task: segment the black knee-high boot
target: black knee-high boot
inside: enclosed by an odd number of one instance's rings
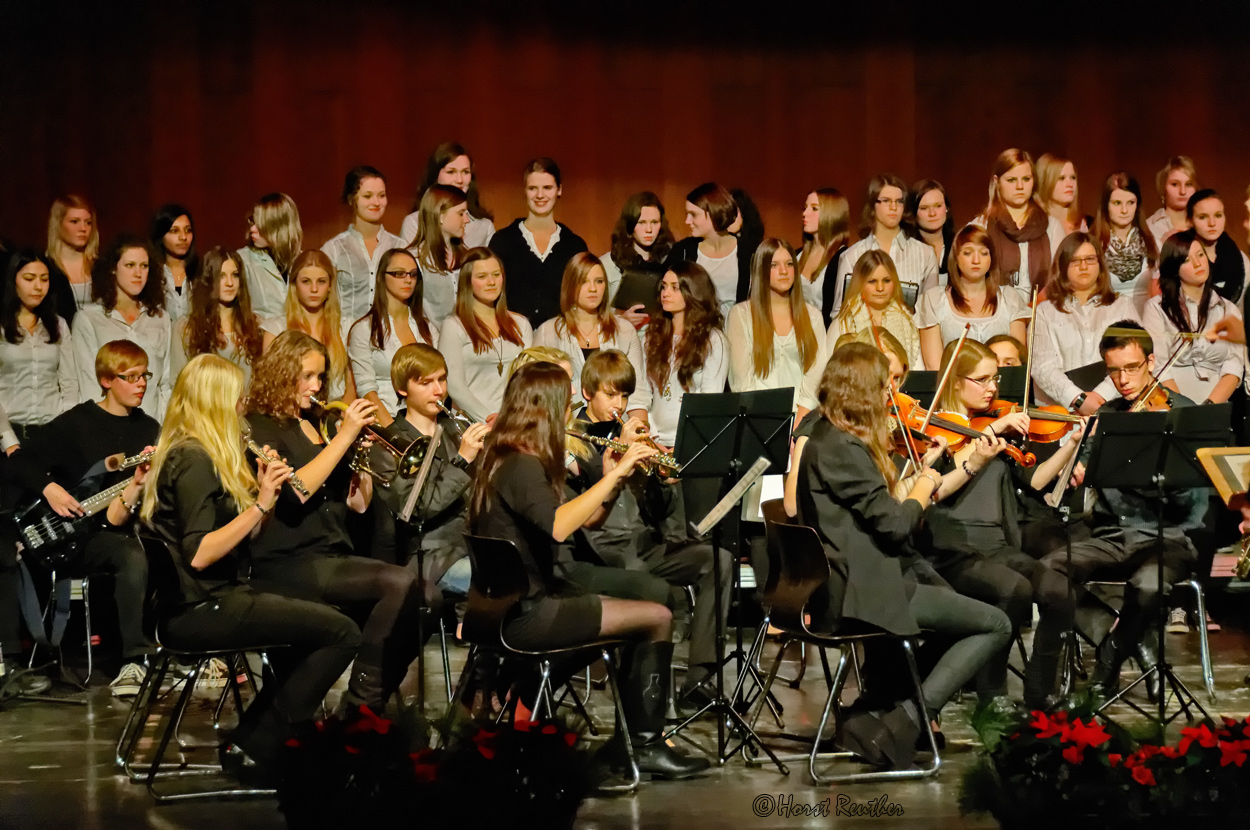
[[[688,757],[671,749],[663,738],[663,733],[670,681],[670,673],[673,645],[667,642],[644,642],[635,646],[628,658],[626,675],[621,678],[622,705],[629,725],[631,739],[640,771],[660,778],[679,779],[694,775],[708,768],[710,763],[707,759]]]

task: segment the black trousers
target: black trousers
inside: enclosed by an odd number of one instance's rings
[[[353,660],[361,644],[361,631],[351,619],[322,603],[305,601],[241,588],[184,610],[164,623],[163,642],[173,649],[202,650],[242,649],[265,646],[284,646],[268,653],[276,674],[276,684],[266,684],[241,718],[233,740],[251,756],[263,762],[273,764],[292,727],[311,720],[329,689]]]
[[[360,623],[361,640],[357,668],[380,673],[382,693],[394,690],[420,645],[416,638],[416,618],[420,605],[416,576],[406,568],[362,557],[319,553],[302,553],[278,558],[258,560],[253,563],[252,583],[257,590],[333,605]],[[351,688],[359,693],[360,671],[353,671]]]
[[[155,651],[156,645],[145,633],[143,622],[148,578],[148,562],[142,546],[134,535],[105,529],[89,539],[83,550],[83,566],[87,573],[109,573],[114,579],[114,597],[118,612],[123,660],[137,660]]]
[[[1011,621],[1014,635],[1020,627],[1031,622],[1032,605],[1036,600],[1041,615],[1034,637],[1033,653],[1026,666],[1025,679],[1026,699],[1036,699],[1055,692],[1064,639],[1071,628],[1075,605],[1069,591],[1067,579],[1044,560],[1040,561],[1019,549],[1002,547],[979,556],[965,558],[939,571],[957,592],[1000,608]],[[1011,647],[1009,643],[989,661],[977,676],[978,694],[983,697],[1003,696],[1007,690],[1007,665]]]
[[[1188,539],[1166,537],[1161,540],[1136,532],[1128,534],[1117,528],[1113,533],[1072,544],[1070,575],[1075,584],[1096,580],[1126,581],[1124,600],[1116,627],[1117,658],[1124,659],[1128,650],[1140,643],[1170,586],[1186,577],[1193,569],[1197,555]],[[1057,551],[1041,561],[1062,575],[1069,573],[1066,551]],[[1163,584],[1159,583],[1159,566],[1162,560]],[[1111,612],[1103,606],[1098,611],[1109,617]]]

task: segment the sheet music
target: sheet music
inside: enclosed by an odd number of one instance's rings
[[[700,538],[706,535],[732,508],[750,487],[770,466],[770,460],[766,457],[761,455],[757,460],[718,504],[714,506],[704,519],[695,528],[695,532]]]

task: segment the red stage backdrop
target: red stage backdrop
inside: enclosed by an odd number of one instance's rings
[[[1093,214],[1102,177],[1126,168],[1141,180],[1146,211],[1158,208],[1153,175],[1170,154],[1194,156],[1203,183],[1223,190],[1238,243],[1250,160],[1243,143],[1250,124],[1246,57],[1241,40],[1210,40],[1246,31],[1244,17],[1181,21],[1094,19],[1077,11],[1005,22],[991,15],[956,19],[953,5],[929,4],[941,18],[907,6],[870,19],[843,20],[822,4],[759,4],[754,17],[716,18],[718,6],[649,5],[650,23],[618,3],[465,5],[466,11],[424,3],[235,2],[122,4],[11,3],[0,9],[0,237],[43,246],[48,205],[58,192],[83,192],[97,204],[105,241],[121,230],[144,230],[155,207],[166,200],[185,203],[196,215],[198,246],[243,244],[245,218],[255,198],[274,189],[291,194],[301,209],[307,246],[318,246],[348,223],[338,197],[346,169],[369,163],[389,176],[390,204],[386,224],[394,232],[409,209],[425,158],[436,142],[456,138],[473,152],[485,202],[502,226],[523,212],[520,169],[530,156],[552,155],[564,169],[564,196],[557,215],[603,253],[621,203],[633,191],[652,188],[663,198],[677,236],[684,236],[683,195],[705,179],[747,189],[759,203],[769,232],[798,242],[802,199],[815,186],[838,186],[858,210],[868,177],[891,170],[911,181],[930,176],[946,184],[960,222],[983,207],[992,158],[1009,145],[1068,155],[1079,168],[1082,209]]]

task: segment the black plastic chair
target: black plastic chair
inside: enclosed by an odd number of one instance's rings
[[[903,637],[859,624],[852,631],[849,626],[828,631],[813,631],[807,621],[806,610],[809,600],[816,591],[823,590],[830,579],[842,579],[841,575],[832,569],[820,539],[814,530],[803,525],[768,522],[768,531],[775,535],[779,565],[775,581],[771,572],[765,592],[765,603],[769,607],[772,624],[791,638],[822,648],[838,648],[841,654],[808,758],[809,774],[815,784],[871,782],[925,778],[935,775],[941,766],[941,761],[930,721],[930,714],[925,711],[921,681],[915,658],[915,638]],[[817,770],[817,761],[837,757],[845,757],[849,753],[821,753],[820,748],[831,713],[838,707],[835,717],[841,718],[840,697],[852,663],[855,645],[869,639],[897,639],[903,647],[920,711],[925,713],[923,723],[933,757],[928,767],[912,770],[884,770],[836,775],[821,775]],[[784,649],[780,649],[765,682],[764,692],[768,692],[776,678]]]
[[[451,702],[453,706],[458,704],[481,654],[487,652],[506,658],[537,664],[540,672],[539,687],[531,710],[535,717],[552,716],[555,706],[550,680],[552,659],[586,653],[588,663],[595,651],[603,658],[630,767],[630,781],[624,785],[602,787],[608,791],[633,792],[641,782],[619,689],[612,653],[627,642],[621,639],[601,639],[565,648],[538,650],[520,649],[509,644],[504,635],[504,627],[510,615],[528,590],[528,577],[519,552],[511,540],[465,534],[473,568],[468,601],[462,629],[463,636],[472,646]],[[590,720],[583,707],[583,716]]]
[[[233,698],[237,711],[244,711],[238,676],[241,670],[245,672],[254,694],[257,688],[246,659],[249,654],[258,655],[263,668],[263,682],[274,682],[267,654],[281,645],[261,645],[245,649],[181,650],[164,647],[151,658],[149,669],[133,702],[115,751],[115,762],[133,783],[144,782],[157,803],[206,798],[245,796],[273,796],[276,791],[268,788],[230,787],[167,793],[157,789],[158,781],[222,773],[220,763],[203,764],[187,763],[167,764],[165,758],[171,742],[177,742],[179,749],[207,749],[216,754],[216,745],[187,745],[177,736],[201,673],[212,659],[221,659],[229,668],[227,683],[214,709],[213,726],[216,730],[228,696]],[[183,688],[168,713],[153,758],[142,765],[135,762],[137,748],[162,696],[161,688],[175,661],[193,668],[180,682]],[[150,536],[139,536],[149,564],[149,586],[159,613],[163,600],[171,595],[176,586],[178,564],[165,542]]]

